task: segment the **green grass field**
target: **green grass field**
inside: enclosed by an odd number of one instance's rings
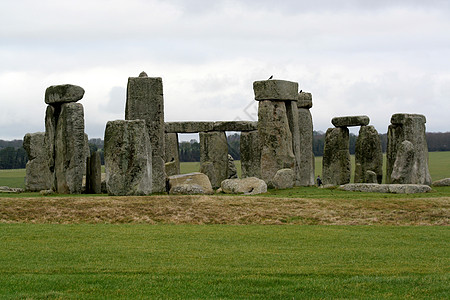
[[[0,299],[107,299],[111,298],[244,299],[252,298],[273,299],[317,299],[346,298],[359,299],[410,298],[445,299],[449,297],[450,251],[448,245],[450,234],[448,227],[332,226],[262,226],[126,225],[62,225],[0,224]]]

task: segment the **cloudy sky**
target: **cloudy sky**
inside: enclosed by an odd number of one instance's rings
[[[84,104],[86,132],[92,137],[103,137],[106,121],[124,118],[125,96],[128,77],[136,77],[142,70],[152,77],[163,77],[166,121],[201,120],[255,120],[257,108],[252,88],[253,81],[266,79],[272,74],[275,78],[299,82],[300,89],[313,93],[313,117],[315,130],[325,131],[331,124],[331,119],[336,116],[366,114],[380,133],[386,132],[392,114],[400,112],[424,114],[427,118],[427,131],[450,131],[450,1],[328,0],[321,1],[225,0],[79,0],[75,1],[53,0],[2,0],[0,12],[0,139],[20,139],[28,132],[44,131],[45,102],[44,97],[45,89],[51,85],[70,83],[82,86],[86,92],[80,103]]]

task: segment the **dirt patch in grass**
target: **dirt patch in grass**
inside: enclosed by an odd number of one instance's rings
[[[77,223],[137,223],[160,224],[315,224],[338,225],[450,225],[450,197],[439,198],[401,199],[314,199],[227,196],[149,196],[147,197],[82,197],[0,198],[0,223],[54,223],[58,224]]]

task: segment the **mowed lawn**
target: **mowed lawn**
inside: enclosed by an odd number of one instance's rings
[[[0,299],[102,299],[117,298],[210,299],[214,298],[227,299],[306,299],[345,298],[360,299],[409,298],[449,299],[450,251],[448,245],[450,234],[448,227],[438,226],[298,226],[160,225],[92,225],[0,224]]]

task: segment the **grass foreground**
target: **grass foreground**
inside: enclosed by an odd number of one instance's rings
[[[439,226],[264,226],[234,226],[226,225],[200,226],[188,225],[170,226],[82,224],[72,225],[28,224],[0,224],[0,298],[5,299],[96,299],[116,298],[239,299],[258,298],[265,299],[340,298],[371,299],[394,298],[425,298],[444,299],[449,297],[449,251],[448,244],[450,233],[447,227]]]

